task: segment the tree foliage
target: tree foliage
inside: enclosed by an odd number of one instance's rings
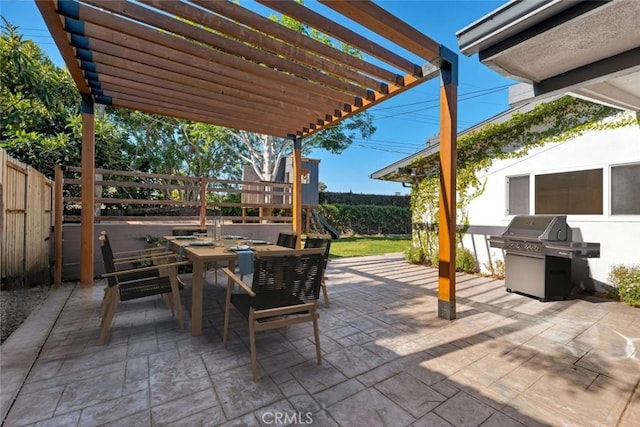
[[[134,144],[134,160],[133,169],[142,171],[178,175],[214,178],[236,179],[240,177],[241,165],[237,153],[243,148],[232,137],[228,129],[217,126],[128,110],[118,110],[115,115],[119,124],[130,137]]]
[[[52,176],[56,164],[80,166],[82,131],[82,118],[80,112],[80,96],[68,71],[57,67],[32,40],[24,40],[16,27],[5,21],[0,42],[0,60],[2,65],[0,75],[0,107],[2,111],[0,133],[0,146],[13,156],[28,164],[48,176]],[[111,120],[109,114],[99,115],[95,125],[96,151],[96,165],[103,168],[124,169],[130,162],[130,144],[127,135]]]
[[[17,158],[49,176],[53,175],[55,165],[81,166],[82,117],[80,113],[80,97],[68,70],[56,66],[32,40],[25,40],[16,27],[4,20],[0,58],[1,63],[0,107],[1,111],[0,146]],[[98,168],[235,179],[240,176],[241,167],[238,153],[243,148],[231,135],[228,129],[133,111],[100,106],[96,106],[95,128],[96,164]]]
[[[70,143],[71,133],[68,128],[69,122],[79,111],[79,97],[68,73],[62,72],[53,64],[33,41],[24,39],[18,32],[16,27],[4,20],[0,42],[0,109],[3,113],[0,117],[0,143],[10,154],[50,175],[52,170],[52,165],[65,158],[64,148]]]

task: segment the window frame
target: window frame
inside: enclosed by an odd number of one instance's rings
[[[640,161],[636,161],[632,162],[611,164],[610,163],[608,170],[609,174],[608,191],[608,209],[609,217],[618,218],[622,219],[626,217],[636,217],[640,216],[640,211],[637,213],[614,213],[613,200],[613,172],[614,168],[621,167],[635,166],[640,168]]]
[[[531,212],[531,174],[521,174],[517,175],[510,175],[505,177],[505,185],[506,189],[505,194],[505,212],[507,216],[524,215],[529,215]],[[526,194],[527,202],[527,212],[521,213],[519,212],[515,213],[511,212],[510,208],[511,196],[511,192],[510,181],[513,179],[520,179],[522,178],[527,178],[527,196]]]
[[[605,167],[595,167],[587,169],[574,169],[557,172],[534,174],[534,189],[533,193],[534,201],[534,208],[533,210],[535,215],[559,215],[600,216],[605,215],[605,200],[606,195],[605,190]],[[570,206],[581,206],[583,211],[571,211],[565,207],[566,211],[559,210],[549,202],[549,204],[540,203],[540,199],[544,196],[550,187],[549,182],[540,182],[552,175],[558,176],[565,175],[569,179],[568,175],[576,175],[582,173],[587,174],[587,178],[584,182],[589,182],[589,173],[594,173],[597,180],[599,177],[599,187],[595,186],[585,186],[583,191],[588,191],[591,187],[600,193],[595,195],[600,199],[593,204],[594,212],[589,211],[588,198],[584,198],[585,200],[584,205],[567,205]],[[559,193],[556,197],[562,197],[562,192],[567,193],[566,198],[576,194],[577,190],[582,190],[582,188],[577,188],[572,191],[572,187],[568,186],[564,187],[558,187],[564,191]]]

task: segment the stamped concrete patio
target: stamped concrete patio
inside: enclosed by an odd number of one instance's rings
[[[200,338],[181,331],[160,299],[150,298],[121,304],[108,346],[98,347],[98,312],[103,286],[100,282],[92,289],[68,288],[53,292],[48,301],[2,347],[2,412],[6,426],[129,426],[258,425],[311,424],[315,426],[516,426],[521,425],[632,426],[640,419],[638,384],[640,377],[640,310],[613,301],[577,299],[547,303],[505,292],[502,281],[462,274],[458,278],[458,319],[451,322],[436,318],[437,280],[435,269],[407,264],[399,254],[385,256],[341,259],[330,262],[328,283],[332,308],[321,308],[321,339],[324,363],[316,366],[311,327],[300,325],[290,328],[285,338],[280,331],[263,332],[258,338],[259,383],[252,382],[247,325],[239,316],[234,317],[230,344],[226,350],[221,345],[223,287],[214,285],[211,272],[205,292],[205,330]],[[190,301],[188,286],[182,296],[187,309]],[[30,352],[37,356],[35,363],[27,357]]]

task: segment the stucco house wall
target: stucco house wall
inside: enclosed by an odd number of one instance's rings
[[[602,284],[606,284],[611,265],[640,263],[640,215],[614,215],[611,211],[611,166],[640,163],[640,127],[636,125],[622,128],[603,130],[593,130],[565,142],[553,143],[532,150],[524,157],[516,159],[495,160],[488,170],[477,175],[482,180],[487,179],[485,192],[467,206],[470,225],[506,227],[514,216],[507,213],[508,201],[508,177],[529,176],[529,214],[535,214],[535,179],[536,175],[596,169],[602,169],[602,214],[576,215],[567,215],[567,221],[573,232],[573,241],[599,242],[601,246],[600,258],[572,261],[572,281],[586,289],[602,288]],[[483,234],[468,234],[462,244],[476,253],[479,268],[484,272],[489,272],[489,261],[504,260],[501,249],[489,248],[485,243]],[[628,191],[640,192],[640,185]]]

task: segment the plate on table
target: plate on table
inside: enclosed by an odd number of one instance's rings
[[[242,240],[247,239],[243,236],[235,235],[225,235],[221,236],[222,239],[231,240]]]
[[[174,236],[175,239],[184,240],[191,240],[195,239],[195,236],[191,235],[186,235],[182,236]]]
[[[270,244],[272,243],[267,241],[261,240],[250,240],[251,243],[255,245],[263,245]]]
[[[235,246],[229,247],[229,250],[232,251],[242,251],[254,249],[251,246],[247,245],[238,245],[240,246]]]
[[[215,242],[211,241],[194,241],[189,244],[189,246],[215,246]]]

